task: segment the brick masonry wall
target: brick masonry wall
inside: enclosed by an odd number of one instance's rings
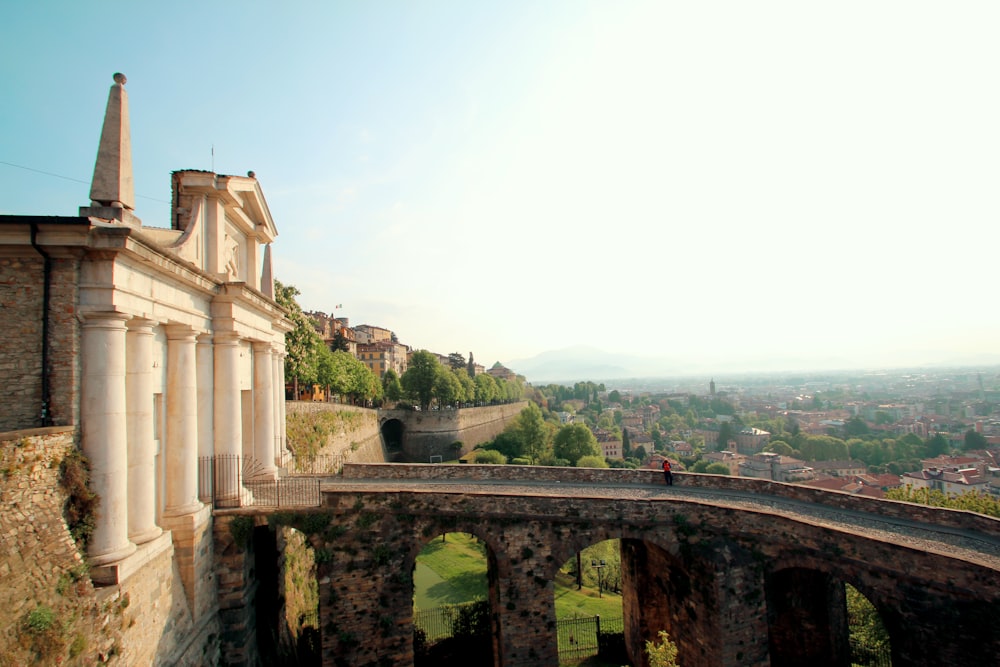
[[[4,343],[0,348],[0,373],[5,383],[4,409],[0,413],[0,431],[38,426],[42,398],[41,379],[41,335],[42,327],[43,261],[39,255],[32,257],[0,257],[0,311],[5,325]]]
[[[0,411],[0,432],[41,426],[42,398],[42,326],[44,275],[42,258],[29,248],[26,255],[19,257],[0,257],[0,314],[5,325],[4,345],[0,347],[0,375],[5,381],[4,411]],[[54,425],[69,425],[77,422],[76,396],[79,382],[79,323],[76,317],[79,275],[79,260],[74,257],[53,257],[49,314],[49,342],[50,416]]]

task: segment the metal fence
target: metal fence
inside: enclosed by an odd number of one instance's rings
[[[423,632],[425,642],[429,645],[441,640],[461,634],[476,636],[489,635],[489,624],[490,610],[488,601],[481,600],[470,602],[462,603],[414,612],[413,621],[414,627]]]
[[[599,616],[593,616],[561,619],[557,621],[557,631],[559,655],[560,661],[571,659],[576,660],[600,654],[604,655],[611,651],[615,651],[620,643],[624,648],[623,617],[615,617],[603,618]]]
[[[345,461],[344,453],[327,455],[317,455],[311,458],[292,458],[285,463],[284,470],[288,475],[338,475],[342,469]]]
[[[272,478],[262,476],[263,466],[253,458],[236,455],[222,455],[199,458],[199,499],[217,509],[254,506],[275,507],[315,507],[321,504],[320,484],[322,477],[315,476],[290,475]]]

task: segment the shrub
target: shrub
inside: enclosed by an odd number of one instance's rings
[[[60,484],[68,496],[63,510],[65,519],[71,534],[81,551],[86,551],[87,544],[96,524],[96,513],[100,500],[99,496],[89,489],[90,471],[89,460],[76,448],[70,450],[60,465]]]
[[[594,468],[610,468],[607,462],[603,457],[594,455],[586,455],[579,458],[575,467]]]
[[[502,465],[507,463],[507,457],[495,450],[477,450],[475,461],[476,464],[495,464]]]

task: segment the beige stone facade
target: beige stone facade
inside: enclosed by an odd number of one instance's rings
[[[87,553],[94,583],[126,588],[154,581],[157,590],[142,591],[142,603],[156,605],[161,595],[186,602],[186,623],[153,612],[148,631],[160,635],[167,624],[193,638],[218,621],[211,539],[211,511],[199,499],[198,458],[231,455],[255,460],[255,474],[275,477],[284,452],[284,335],[291,327],[275,301],[269,248],[278,233],[255,175],[233,176],[190,170],[173,173],[171,228],[146,228],[134,211],[126,77],[117,74],[110,92],[88,205],[71,217],[0,216],[0,298],[13,343],[0,347],[0,364],[12,392],[0,414],[0,431],[66,425],[91,463],[90,485],[101,499]],[[230,488],[214,488],[215,497],[231,495],[236,504],[246,495],[238,479]],[[159,662],[158,653],[137,655],[131,665]],[[170,642],[164,639],[156,651],[164,651]]]

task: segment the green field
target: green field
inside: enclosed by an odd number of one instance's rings
[[[414,603],[416,609],[422,610],[479,599],[484,599],[488,596],[486,560],[482,545],[472,536],[464,533],[447,533],[443,539],[437,537],[427,545],[418,557],[414,575]],[[556,577],[554,594],[557,619],[587,616],[618,617],[622,616],[621,595],[605,591],[600,597],[597,589],[586,585],[578,591],[571,575],[561,573]]]

